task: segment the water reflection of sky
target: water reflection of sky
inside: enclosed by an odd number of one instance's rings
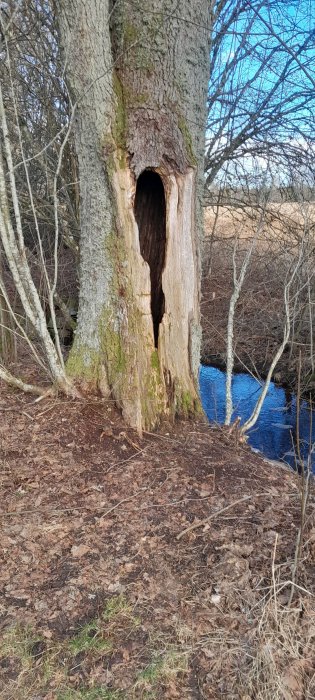
[[[294,466],[293,444],[296,437],[296,397],[286,394],[285,390],[271,383],[257,423],[249,433],[249,443],[268,457],[274,459],[282,459]],[[202,365],[200,369],[200,390],[203,407],[209,420],[223,423],[225,416],[225,373],[218,369]],[[248,374],[234,374],[232,384],[232,391],[234,411],[232,421],[239,415],[242,423],[249,418],[261,391],[261,386],[259,382]],[[311,417],[308,403],[304,400],[301,405],[300,418],[300,429],[301,443],[303,458],[307,458],[309,450]],[[313,416],[312,433],[312,442],[315,442],[315,416]],[[315,466],[315,457],[313,453],[313,471]]]

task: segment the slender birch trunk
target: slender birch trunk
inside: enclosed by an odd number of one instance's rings
[[[0,148],[0,235],[2,247],[18,294],[26,316],[42,345],[51,378],[57,387],[66,393],[73,393],[73,387],[66,375],[61,355],[57,350],[49,334],[44,311],[28,265],[24,241],[22,223],[13,162],[12,152],[1,86],[0,84],[0,125],[2,140]],[[9,310],[9,300],[5,295],[5,289],[0,278],[0,287],[1,295],[4,299]],[[10,194],[13,207],[13,222],[10,213],[8,191]],[[2,371],[1,379],[10,375]]]
[[[232,388],[232,383],[234,363],[234,349],[233,345],[234,337],[234,324],[236,308],[254,248],[258,237],[262,231],[264,226],[264,212],[255,231],[250,245],[244,257],[239,275],[237,275],[237,262],[236,260],[238,240],[236,238],[233,253],[233,291],[230,299],[228,316],[226,352],[227,356],[226,367],[226,402],[225,425],[230,425],[233,411]]]
[[[305,246],[304,245],[305,241],[303,237],[300,243],[299,255],[288,278],[285,283],[284,290],[284,307],[285,313],[284,322],[283,339],[271,362],[265,382],[262,391],[250,416],[241,427],[240,432],[244,436],[256,423],[258,419],[270,385],[274,371],[289,341],[292,325],[292,315],[294,312],[296,298],[300,295],[304,285],[299,286],[296,292],[292,296],[292,287],[297,278],[303,264],[303,259]]]

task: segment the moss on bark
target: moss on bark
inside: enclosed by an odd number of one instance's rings
[[[124,91],[117,72],[114,69],[113,74],[113,88],[116,101],[116,105],[112,122],[112,133],[114,145],[118,153],[119,164],[122,169],[126,164],[126,135],[127,121]]]
[[[185,147],[186,153],[187,158],[191,166],[196,167],[197,165],[197,159],[193,147],[192,137],[186,121],[182,115],[178,119],[178,126],[181,132],[183,139]]]
[[[181,416],[187,417],[195,415],[202,412],[200,401],[198,397],[193,395],[188,391],[183,391],[179,396],[177,402],[177,414]]]

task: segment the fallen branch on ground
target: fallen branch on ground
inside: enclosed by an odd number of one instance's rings
[[[200,521],[190,526],[177,535],[176,539],[179,540],[186,534],[208,523],[212,519],[231,508],[234,506],[251,499],[252,498],[251,494],[237,500],[225,507],[213,513],[209,516]]]
[[[29,384],[11,374],[7,369],[0,367],[0,379],[1,379],[11,386],[21,390],[26,393],[30,393],[39,396],[44,397],[53,395],[57,391],[52,387],[48,388],[35,385]]]

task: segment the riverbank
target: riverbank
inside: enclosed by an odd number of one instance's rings
[[[303,462],[306,469],[311,468],[315,473],[315,456],[311,447],[315,441],[315,428],[312,408],[309,402],[303,400],[299,402],[294,394],[275,384],[271,381],[266,396],[254,427],[248,433],[248,443],[253,448],[269,458],[286,462],[293,468],[297,470],[301,469],[299,461]],[[216,422],[223,425],[225,421],[226,393],[226,373],[211,366],[201,366],[199,376],[200,393],[204,410],[210,423]],[[234,409],[232,415],[231,424],[235,421],[240,421],[240,426],[250,419],[254,411],[263,388],[263,383],[246,373],[234,373],[232,380],[232,400]]]
[[[293,368],[287,360],[287,353],[285,353],[283,358],[278,363],[272,375],[272,381],[277,385],[287,391],[290,394],[297,392],[298,378],[298,367]],[[264,360],[256,358],[254,365],[252,359],[249,363],[246,352],[243,360],[239,357],[234,359],[233,374],[239,374],[248,373],[262,381],[266,380],[271,362],[273,358],[270,354],[269,363]],[[205,366],[213,367],[226,373],[226,353],[222,345],[221,353],[210,353],[208,345],[208,352],[205,348],[201,359],[201,364]],[[308,401],[311,395],[313,400],[315,396],[315,378],[310,374],[303,378],[302,390],[302,394]]]
[[[242,289],[236,307],[234,323],[234,334],[235,372],[251,372],[265,380],[272,361],[283,340],[286,311],[284,307],[284,287],[290,276],[291,267],[296,259],[299,239],[304,236],[305,226],[310,226],[310,240],[313,241],[315,205],[306,205],[304,216],[308,216],[306,224],[302,210],[297,203],[269,204],[264,214],[264,226],[255,240]],[[226,356],[226,337],[229,306],[233,288],[233,257],[239,274],[244,258],[252,243],[259,224],[259,208],[221,206],[218,211],[209,207],[205,211],[205,228],[206,232],[203,261],[202,298],[201,307],[203,336],[202,349],[202,362],[225,370]],[[291,329],[289,342],[274,371],[273,381],[293,391],[297,389],[299,367],[301,367],[301,388],[305,396],[315,392],[313,337],[312,287],[305,296],[308,285],[296,280],[300,293],[291,300],[290,315]]]
[[[293,472],[269,465],[228,431],[209,426],[206,421],[177,421],[174,426],[165,422],[157,433],[144,435],[142,440],[126,427],[113,405],[96,398],[87,402],[52,399],[40,403],[0,385],[1,444],[1,521],[2,527],[0,681],[1,697],[5,700],[87,700],[219,698],[264,700],[310,698],[314,695],[315,551],[314,492],[308,502],[307,521],[297,572],[294,565],[301,501],[299,477]],[[294,596],[290,603],[292,575],[295,579]]]

